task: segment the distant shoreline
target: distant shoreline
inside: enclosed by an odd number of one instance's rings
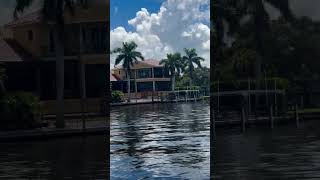
[[[142,104],[160,104],[169,103],[186,102],[193,102],[204,101],[202,100],[207,101],[209,98],[209,96],[205,96],[201,98],[191,99],[190,99],[187,101],[183,99],[177,100],[178,101],[174,100],[172,100],[168,101],[170,100],[162,101],[156,100],[154,101],[150,100],[140,101],[140,102],[133,100],[129,103],[128,102],[114,103],[110,103],[110,107],[123,106],[139,105]]]

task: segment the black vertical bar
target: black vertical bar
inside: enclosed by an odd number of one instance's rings
[[[106,72],[108,72],[106,78],[107,76],[106,91],[106,97],[105,101],[106,105],[106,112],[105,110],[106,116],[106,124],[107,122],[106,128],[107,126],[106,131],[107,136],[106,139],[106,147],[107,145],[106,151],[107,149],[106,153],[107,159],[106,157],[107,163],[107,176],[110,180],[110,101],[111,97],[110,86],[110,45],[110,0],[107,0],[107,5],[106,9],[107,13],[106,26],[107,36],[106,43],[107,57],[106,68]]]
[[[213,27],[212,21],[213,15],[213,4],[211,0],[210,2],[210,31],[210,43],[210,87],[210,130],[210,179],[213,179],[214,173],[214,147],[215,135],[216,131],[215,128],[214,109],[214,105],[213,91],[214,73],[213,68],[214,62],[213,46],[212,41],[213,43],[213,37],[212,33]]]

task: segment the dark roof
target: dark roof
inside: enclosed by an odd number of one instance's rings
[[[37,11],[27,14],[24,15],[6,24],[5,26],[16,27],[14,26],[22,25],[33,24],[42,22],[42,17],[43,17],[41,13],[41,10],[37,10]]]
[[[14,40],[10,39],[4,39],[0,38],[0,62],[17,62],[21,61],[32,60],[32,56],[23,48]]]

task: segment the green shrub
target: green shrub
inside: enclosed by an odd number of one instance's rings
[[[40,116],[40,101],[37,97],[30,93],[22,92],[16,92],[18,93],[5,94],[0,100],[0,129],[3,130],[32,129],[35,128],[39,125],[41,119]]]
[[[124,96],[123,92],[119,91],[112,91],[111,95],[112,99],[112,101],[111,99],[112,103],[114,103],[123,102]]]

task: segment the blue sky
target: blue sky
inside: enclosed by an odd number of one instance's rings
[[[123,42],[135,41],[138,46],[137,50],[141,52],[145,59],[151,59],[160,60],[166,57],[167,54],[177,52],[184,53],[184,48],[195,48],[200,56],[206,59],[203,65],[210,66],[210,31],[209,26],[210,12],[209,8],[210,0],[110,0],[110,22],[111,26],[110,37],[110,46],[111,50],[122,45]],[[111,57],[111,67],[113,67],[116,55],[112,54]]]
[[[166,0],[110,0],[110,28],[113,29],[119,26],[123,26],[124,27],[128,30],[132,31],[133,29],[132,27],[128,25],[128,20],[133,18],[136,16],[136,12],[137,12],[143,7],[147,8],[150,13],[154,13],[158,11],[159,11],[160,5]]]

